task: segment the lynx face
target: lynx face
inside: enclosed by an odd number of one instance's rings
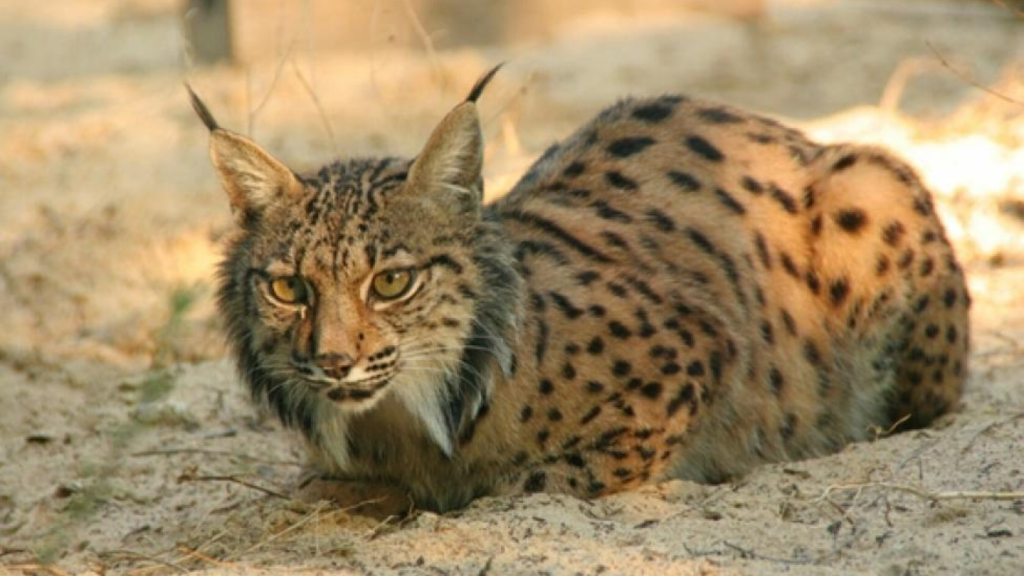
[[[456,367],[473,313],[475,276],[472,264],[451,248],[473,225],[473,214],[454,218],[424,200],[407,180],[409,162],[392,160],[338,163],[313,178],[301,180],[298,195],[267,207],[258,224],[246,225],[224,268],[231,278],[241,277],[241,289],[252,306],[245,308],[258,364],[280,381],[288,394],[316,393],[346,408],[365,409],[378,400],[387,386],[406,379],[411,387],[418,380],[435,378]],[[428,227],[418,226],[413,215],[435,224]]]

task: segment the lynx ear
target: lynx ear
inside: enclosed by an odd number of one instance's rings
[[[212,162],[219,176],[233,209],[240,213],[259,212],[272,203],[289,195],[296,194],[301,190],[301,184],[293,172],[249,139],[219,127],[209,110],[186,83],[192,106],[210,132],[210,153]]]
[[[502,65],[499,64],[483,75],[473,86],[466,100],[450,111],[433,132],[424,148],[411,167],[408,180],[414,189],[421,190],[443,189],[470,194],[479,200],[482,196],[483,137],[475,102]]]
[[[483,156],[483,139],[475,103],[467,101],[453,108],[435,129],[410,169],[408,180],[413,189],[424,192],[436,190],[446,190],[464,194],[480,194],[471,191],[478,186],[481,176]]]

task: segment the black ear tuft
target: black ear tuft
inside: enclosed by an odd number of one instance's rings
[[[475,103],[482,93],[488,84],[505,63],[503,61],[488,71],[486,74],[476,81],[465,101]]]
[[[185,81],[184,85],[189,95],[191,104],[194,110],[206,127],[212,132],[219,129],[217,122],[206,106],[193,90],[189,84]]]

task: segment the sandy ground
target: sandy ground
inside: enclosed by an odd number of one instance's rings
[[[295,30],[298,48],[248,69],[186,68],[175,3],[169,0],[0,2],[0,541],[0,572],[169,574],[196,571],[211,574],[635,574],[1024,575],[1024,250],[1024,84],[1024,21],[992,3],[924,1],[822,4],[798,9],[774,3],[767,19],[743,22],[701,17],[600,13],[565,24],[550,39],[476,49],[401,52],[383,45],[355,54],[309,55]],[[189,110],[180,82],[187,76],[227,126],[246,131],[291,164],[310,165],[340,154],[413,153],[435,122],[486,66],[502,59],[510,62],[482,103],[488,138],[487,186],[495,195],[508,188],[536,153],[621,95],[685,91],[792,119],[821,139],[882,143],[899,151],[918,167],[939,198],[940,211],[967,266],[974,302],[974,366],[963,410],[928,430],[879,438],[818,460],[762,467],[734,484],[707,486],[676,482],[593,501],[551,495],[480,500],[461,513],[380,521],[288,496],[303,463],[298,443],[248,405],[225,354],[209,293],[220,240],[230,223],[227,205],[206,160],[206,134]],[[970,82],[993,86],[1003,97],[984,93]]]

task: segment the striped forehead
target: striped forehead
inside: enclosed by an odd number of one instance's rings
[[[388,250],[388,231],[379,226],[377,217],[381,210],[384,197],[402,187],[407,176],[409,161],[391,158],[369,160],[359,159],[333,163],[322,168],[314,174],[302,177],[310,193],[300,216],[301,235],[307,241],[298,264],[303,268],[312,266],[321,270],[332,269],[336,274],[346,269],[372,267],[381,252]]]

